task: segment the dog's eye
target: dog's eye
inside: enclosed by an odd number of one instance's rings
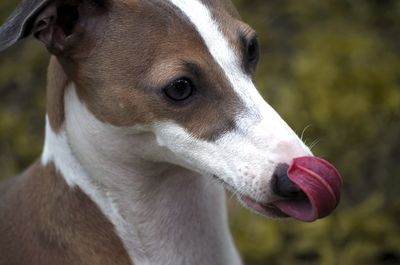
[[[257,63],[259,59],[259,45],[257,37],[255,37],[248,43],[247,48],[247,58],[249,63],[252,64],[257,64]]]
[[[193,86],[190,80],[186,79],[179,79],[174,81],[166,87],[164,88],[164,92],[167,97],[175,101],[183,101],[187,99],[192,95],[193,91]]]

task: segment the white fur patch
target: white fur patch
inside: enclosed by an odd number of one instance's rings
[[[226,218],[225,194],[223,188],[212,181],[188,170],[165,163],[158,163],[153,160],[167,161],[166,157],[175,156],[169,150],[159,146],[153,131],[153,126],[137,126],[129,128],[115,127],[97,120],[80,101],[73,85],[67,88],[65,99],[65,125],[59,134],[55,134],[47,123],[45,145],[41,161],[45,166],[49,161],[53,161],[57,169],[61,172],[69,186],[74,187],[78,186],[98,205],[104,214],[114,225],[134,264],[139,265],[172,265],[199,264],[225,264],[239,265],[241,262],[230,235]]]
[[[64,178],[68,185],[72,188],[78,187],[95,202],[102,212],[111,222],[115,227],[118,234],[125,234],[128,225],[120,214],[117,206],[108,192],[97,183],[96,180],[90,177],[72,152],[66,130],[64,128],[57,134],[54,133],[50,125],[47,116],[46,119],[46,133],[44,149],[41,158],[42,165],[46,166],[49,162],[53,162],[56,168]],[[140,253],[144,251],[140,246],[140,244],[135,244],[136,257],[140,258]],[[125,241],[123,242],[130,255],[134,254],[128,251],[133,246]]]

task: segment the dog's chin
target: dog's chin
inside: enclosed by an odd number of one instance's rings
[[[289,217],[288,215],[284,213],[271,203],[265,203],[267,204],[260,203],[251,198],[247,196],[242,195],[238,195],[237,197],[239,201],[243,206],[247,208],[253,212],[263,216],[265,217],[274,218],[285,218]]]

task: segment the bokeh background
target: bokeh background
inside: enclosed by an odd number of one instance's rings
[[[400,0],[279,0],[234,0],[244,19],[258,31],[262,47],[262,58],[257,75],[257,83],[264,96],[282,115],[299,134],[304,133],[304,138],[316,154],[333,162],[341,171],[345,180],[342,202],[333,216],[310,224],[287,220],[268,220],[259,217],[240,207],[233,198],[229,199],[231,225],[238,246],[247,264],[252,265],[400,265],[400,37]],[[41,151],[44,129],[46,69],[49,57],[43,47],[35,40],[27,40],[0,54],[0,178],[8,178],[17,174],[37,158]],[[16,5],[18,0],[0,1],[0,18],[3,22]]]

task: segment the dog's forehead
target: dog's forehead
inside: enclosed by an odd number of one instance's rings
[[[233,4],[231,0],[184,0],[180,2],[182,2],[188,4],[192,3],[197,1],[208,7],[210,9],[216,12],[226,12],[230,15],[239,18],[239,14]],[[154,6],[172,5],[170,0],[122,0],[123,3],[132,7],[137,7],[143,5],[150,4]]]
[[[234,28],[240,25],[240,17],[231,0],[177,0],[179,1],[171,0],[123,0],[122,2],[131,9],[135,11],[141,11],[148,16],[152,17],[154,24],[161,21],[168,24],[172,22],[171,17],[179,16],[188,24],[193,24],[187,17],[196,16],[202,16],[201,11],[195,9],[187,10],[181,7],[194,7],[200,4],[206,8],[216,22],[222,26],[224,30],[229,27]]]
[[[215,56],[215,49],[230,49],[230,59],[235,58],[238,62],[243,51],[241,33],[248,28],[240,19],[230,0],[124,0],[115,2],[115,10],[112,10],[107,28],[101,35],[97,36],[98,40],[96,59],[103,64],[107,64],[121,61],[121,57],[125,57],[126,67],[117,68],[120,73],[126,71],[135,80],[147,81],[146,76],[154,77],[156,73],[160,78],[149,78],[155,80],[162,80],[161,75],[167,80],[166,76],[174,76],[173,69],[178,70],[182,62],[196,64],[204,69],[223,71],[219,61]],[[153,71],[163,66],[168,65],[161,71]],[[118,47],[118,53],[115,53],[115,47]],[[142,78],[137,78],[136,72]],[[110,59],[109,53],[114,54]],[[96,61],[96,66],[100,65]]]
[[[200,2],[210,9],[209,10],[215,14],[215,15],[218,14],[219,18],[223,19],[225,14],[236,18],[240,18],[239,14],[235,8],[231,0],[197,0]],[[192,0],[188,0],[186,1],[181,1],[184,2],[190,3],[194,1]]]

